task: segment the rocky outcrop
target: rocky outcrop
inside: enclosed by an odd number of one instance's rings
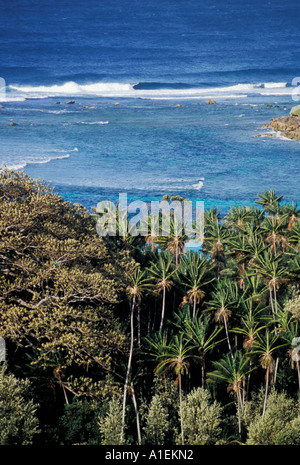
[[[290,114],[290,116],[298,116],[299,118],[300,114],[300,105],[296,105],[298,106],[295,106],[291,109]]]
[[[271,128],[275,130],[280,132],[282,136],[289,138],[289,139],[300,140],[300,117],[296,116],[283,116],[272,119],[269,124],[264,124],[262,128]]]
[[[212,99],[210,99],[206,101],[206,105],[211,105],[216,104],[216,101]]]

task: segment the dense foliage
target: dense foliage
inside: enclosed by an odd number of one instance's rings
[[[204,242],[201,250],[187,250],[187,236],[132,236],[98,237],[96,230],[97,215],[88,212],[80,206],[67,203],[42,182],[31,179],[23,173],[3,171],[0,177],[0,336],[5,339],[7,350],[5,370],[0,377],[13,376],[20,383],[30,383],[31,398],[26,401],[37,423],[29,442],[69,444],[300,444],[299,432],[300,416],[299,400],[300,384],[299,332],[300,211],[295,204],[285,204],[272,190],[258,195],[257,207],[235,207],[223,218],[215,208],[205,212]],[[25,425],[11,440],[20,443],[29,441]],[[12,419],[18,415],[18,402],[11,391]]]

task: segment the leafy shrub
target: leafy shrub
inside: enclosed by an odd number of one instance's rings
[[[28,379],[22,380],[17,379],[14,375],[5,373],[7,368],[5,364],[0,368],[0,445],[28,445],[33,443],[34,438],[39,432],[39,424],[37,416],[37,411],[38,405],[34,403],[30,396],[30,382]]]
[[[289,398],[285,392],[278,393],[274,388],[269,395],[267,401],[265,415],[260,414],[256,415],[254,419],[249,426],[247,444],[254,445],[275,445],[283,430],[287,432],[298,413],[297,403],[291,398]]]
[[[222,409],[216,401],[212,402],[208,390],[201,388],[193,390],[186,398],[183,402],[182,409],[184,434],[185,438],[185,444],[194,445],[211,445],[217,443],[221,433],[221,420]]]

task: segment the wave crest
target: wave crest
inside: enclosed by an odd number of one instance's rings
[[[244,97],[253,94],[269,95],[290,94],[292,90],[287,87],[287,82],[247,83],[240,83],[235,85],[215,87],[201,86],[191,86],[190,84],[174,83],[170,84],[141,82],[136,84],[117,82],[98,82],[87,84],[79,84],[73,81],[70,81],[63,84],[58,84],[46,86],[35,86],[9,85],[9,92],[20,98],[41,98],[58,96],[73,97],[93,97],[91,96],[118,98],[169,99],[184,99],[188,98],[195,99]]]

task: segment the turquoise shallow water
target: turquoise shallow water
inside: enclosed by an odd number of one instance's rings
[[[181,195],[186,198],[204,200],[206,209],[216,205],[224,212],[233,205],[253,203],[259,193],[273,188],[288,201],[299,201],[299,142],[285,140],[279,136],[267,137],[262,125],[274,117],[286,114],[295,103],[292,97],[292,79],[298,75],[299,39],[296,33],[300,7],[295,0],[262,4],[256,0],[242,3],[234,0],[225,3],[218,0],[204,3],[165,0],[162,4],[147,0],[141,5],[134,1],[127,5],[114,1],[107,4],[90,0],[83,5],[69,0],[39,3],[32,0],[13,1],[2,11],[0,40],[1,75],[6,82],[5,96],[0,103],[0,138],[1,142],[0,165],[25,170],[30,176],[42,178],[68,200],[81,203],[89,208],[103,198],[117,199],[120,192],[126,192],[130,199],[160,199],[165,193]],[[217,105],[205,105],[207,98],[214,98]],[[13,120],[18,126],[8,126]],[[72,99],[75,103],[65,104]]]
[[[215,105],[207,105],[203,102],[181,101],[180,106],[177,101],[142,101],[122,100],[117,106],[114,101],[104,102],[95,98],[88,102],[94,109],[86,109],[86,99],[79,99],[70,107],[62,103],[58,105],[51,99],[9,103],[0,114],[0,130],[3,135],[2,153],[6,154],[7,165],[21,169],[25,164],[25,170],[30,176],[43,178],[52,185],[68,200],[80,202],[89,208],[103,198],[117,199],[119,192],[126,192],[132,198],[159,198],[166,193],[180,195],[186,198],[204,200],[206,207],[217,206],[223,210],[240,203],[252,203],[260,192],[273,188],[280,193],[284,193],[286,200],[297,201],[299,182],[299,143],[277,137],[266,137],[267,131],[260,127],[273,116],[284,114],[284,103],[277,108],[269,108],[267,103],[251,104],[233,100],[220,102]],[[18,122],[18,127],[7,126],[10,119]]]

